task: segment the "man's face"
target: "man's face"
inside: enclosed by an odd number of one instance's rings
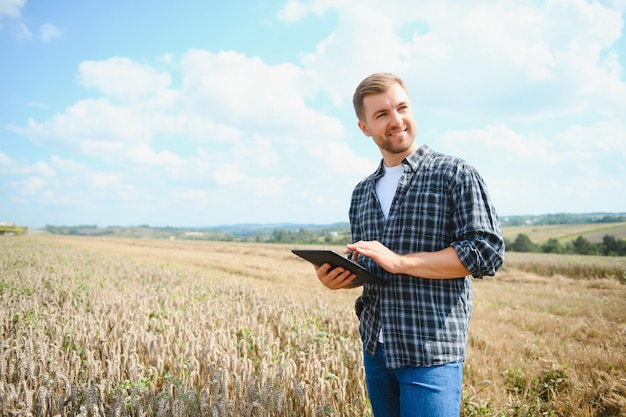
[[[359,121],[358,125],[365,135],[371,137],[379,148],[387,165],[391,162],[397,165],[409,154],[415,150],[414,140],[416,133],[416,124],[407,92],[399,84],[395,84],[383,93],[371,94],[364,97],[363,106],[364,120]]]

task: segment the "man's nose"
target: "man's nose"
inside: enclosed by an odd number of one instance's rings
[[[393,111],[391,115],[392,115],[392,122],[399,125],[403,123],[401,114],[397,111]]]

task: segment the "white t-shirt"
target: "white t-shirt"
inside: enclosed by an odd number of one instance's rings
[[[394,199],[398,184],[404,170],[402,165],[391,167],[384,166],[385,173],[376,183],[376,192],[385,218],[387,220],[391,206]],[[382,328],[379,335],[379,342],[383,344],[383,339]]]
[[[390,208],[396,193],[398,183],[403,173],[403,168],[402,164],[397,166],[391,167],[384,166],[385,174],[376,183],[376,192],[385,218],[387,218],[389,214]]]

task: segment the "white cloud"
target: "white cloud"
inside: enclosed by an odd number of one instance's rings
[[[50,23],[46,23],[41,26],[40,31],[40,39],[44,42],[49,42],[53,41],[57,39],[61,36],[62,32],[58,27]]]
[[[55,170],[46,163],[41,161],[38,161],[32,164],[25,163],[11,158],[6,154],[0,151],[0,172],[10,175],[33,175],[45,177],[51,177],[55,176]]]
[[[91,172],[88,176],[89,185],[97,189],[125,188],[125,180],[124,175],[120,173],[104,172]]]
[[[0,28],[2,28],[1,21],[4,17],[13,18],[13,19],[21,17],[21,11],[25,4],[27,0],[0,0]]]
[[[176,131],[184,134],[195,141],[201,143],[236,143],[240,142],[245,134],[244,128],[235,125],[223,124],[218,120],[214,120],[206,116],[198,114],[188,114],[178,114],[173,122],[177,127]]]
[[[161,91],[167,88],[171,82],[171,76],[166,72],[160,72],[148,65],[143,65],[124,57],[113,57],[103,61],[84,61],[79,66],[79,80],[84,86],[97,89],[103,93],[117,98],[126,99],[136,98]]]
[[[364,167],[371,165],[365,158],[359,158],[342,142],[348,135],[338,119],[315,110],[305,103],[305,98],[317,95],[314,78],[292,64],[274,66],[266,65],[262,60],[230,52],[214,54],[206,51],[191,50],[177,61],[170,57],[170,66],[179,71],[182,82],[180,89],[170,85],[170,76],[165,77],[153,67],[126,59],[114,58],[103,61],[82,63],[79,68],[81,85],[95,88],[103,94],[100,98],[80,100],[45,121],[29,120],[26,127],[12,127],[13,131],[27,136],[37,142],[90,156],[106,163],[111,171],[116,167],[126,174],[122,177],[107,171],[82,173],[99,189],[117,187],[120,194],[129,185],[137,192],[149,193],[156,185],[146,183],[144,179],[161,177],[168,172],[160,191],[187,198],[195,196],[213,201],[238,200],[247,195],[259,204],[271,204],[277,198],[299,191],[310,183],[332,182],[341,186],[352,185],[365,174]],[[57,156],[52,162],[78,182],[75,171],[83,168]],[[146,82],[130,92],[124,92],[129,80],[145,78]],[[199,190],[202,183],[206,194],[178,194],[178,189]],[[291,179],[310,171],[311,178],[294,184]],[[180,150],[190,144],[184,157]],[[74,187],[88,187],[77,182]]]
[[[0,151],[0,173],[0,185],[14,189],[21,184],[30,192],[19,195],[21,202],[42,201],[93,210],[98,214],[116,210],[157,218],[171,208],[189,224],[230,222],[249,217],[269,221],[311,217],[319,221],[345,220],[352,186],[375,168],[380,157],[374,144],[357,130],[349,101],[359,80],[373,71],[393,71],[407,80],[420,125],[425,124],[432,148],[464,157],[485,176],[501,213],[544,212],[572,201],[572,207],[608,210],[621,207],[619,198],[626,190],[617,178],[624,178],[626,95],[622,52],[615,47],[623,31],[623,9],[610,9],[605,2],[547,0],[540,3],[496,1],[455,2],[398,0],[393,2],[366,0],[356,5],[348,0],[287,1],[276,17],[294,30],[310,16],[323,19],[330,14],[337,27],[321,36],[315,48],[301,52],[296,61],[282,62],[255,54],[253,46],[246,53],[230,50],[167,50],[153,60],[117,56],[97,61],[84,61],[78,66],[77,81],[91,92],[61,108],[37,109],[24,126],[10,126],[10,132],[30,139],[40,150],[52,149],[55,153],[36,162],[17,160]],[[11,27],[22,27],[24,37],[33,37],[18,12]],[[61,33],[50,25],[49,40]]]
[[[0,172],[7,173],[12,165],[12,161],[10,157],[6,154],[1,151],[0,152]]]
[[[213,173],[213,178],[215,182],[219,185],[234,185],[242,182],[246,180],[246,176],[241,170],[238,165],[230,163],[226,163],[216,167]]]
[[[314,166],[318,167],[319,175],[325,180],[334,180],[325,175],[326,171],[330,176],[339,176],[334,181],[347,181],[355,183],[359,180],[373,171],[377,166],[378,161],[373,161],[364,157],[357,156],[348,144],[341,142],[329,140],[321,140],[315,146],[311,146],[308,150],[308,154],[315,162]],[[366,142],[368,146],[375,147],[374,143],[368,138],[362,135],[356,137],[360,140]]]
[[[29,119],[26,128],[11,126],[12,130],[25,135],[37,141],[46,142],[76,149],[80,152],[91,155],[105,157],[110,156],[112,152],[119,152],[124,150],[128,144],[149,142],[152,135],[150,127],[145,124],[145,116],[138,108],[118,106],[114,105],[104,98],[83,100],[78,102],[43,122],[38,122],[33,119]]]
[[[447,153],[461,156],[477,168],[485,178],[496,201],[500,203],[500,212],[507,214],[525,214],[564,211],[563,201],[571,201],[572,211],[623,210],[614,195],[626,192],[626,185],[616,179],[626,177],[626,167],[623,163],[626,159],[626,126],[619,120],[601,122],[588,126],[571,126],[549,137],[532,134],[521,134],[503,125],[460,131],[449,131],[443,134],[438,142],[439,148]]]
[[[65,172],[81,172],[87,170],[87,165],[81,162],[76,161],[69,159],[62,158],[56,155],[51,155],[51,166],[57,170]]]
[[[173,193],[173,198],[180,201],[202,203],[206,203],[208,197],[208,193],[204,190],[200,189],[188,189],[180,191]]]
[[[0,0],[0,30],[4,29],[4,20],[11,20],[9,27],[14,37],[19,40],[26,41],[34,40],[35,36],[27,24],[25,19],[22,18],[22,12],[27,0]],[[40,26],[39,33],[39,39],[43,42],[50,42],[59,38],[62,34],[62,30],[52,23],[45,23]]]
[[[266,200],[277,196],[286,195],[290,181],[289,177],[257,177],[252,180],[251,187],[253,191],[253,196],[257,198]]]
[[[56,175],[55,170],[50,167],[47,163],[40,161],[32,165],[32,173],[37,174],[41,176],[48,177],[53,177]]]
[[[22,196],[30,196],[40,194],[44,190],[48,183],[44,178],[38,177],[30,177],[20,182],[18,186],[19,192]]]
[[[626,0],[609,0],[608,3],[614,8],[622,12],[626,11]]]
[[[320,16],[327,10],[341,3],[345,4],[345,0],[312,0],[307,2],[296,0],[287,0],[283,7],[278,11],[277,16],[278,20],[284,21],[290,23],[296,23],[308,15],[313,14]]]
[[[304,99],[313,97],[318,90],[316,80],[311,74],[292,64],[267,65],[259,58],[253,58],[231,51],[224,51],[217,53],[198,50],[191,50],[181,57],[180,64],[183,80],[182,92],[187,110],[229,124],[237,126],[244,124],[255,127],[258,133],[271,133],[280,137],[291,136],[307,137],[322,135],[344,138],[347,134],[338,120],[316,111],[306,105]]]
[[[153,165],[158,166],[162,169],[168,168],[175,169],[184,163],[179,156],[172,152],[167,150],[156,152],[150,147],[144,144],[130,146],[128,149],[128,157],[129,161],[137,163],[139,165]]]
[[[1,151],[0,152],[0,168],[4,168],[3,169],[7,167],[11,161],[11,158],[6,154]]]
[[[340,23],[331,34],[319,43],[315,51],[303,55],[302,63],[306,69],[317,74],[333,74],[321,79],[326,92],[335,95],[337,102],[351,96],[355,77],[378,71],[391,71],[403,76],[413,94],[416,105],[447,112],[489,115],[507,113],[510,118],[523,114],[527,117],[579,113],[591,108],[595,112],[609,114],[626,113],[626,84],[619,76],[624,72],[611,48],[620,37],[623,29],[623,17],[619,9],[612,9],[600,3],[581,0],[563,1],[546,1],[539,5],[522,2],[491,1],[481,2],[397,1],[393,3],[373,0],[359,3],[359,8],[345,2],[325,3],[340,15]],[[298,5],[299,19],[303,18],[302,13],[311,13],[316,2],[290,2]]]
[[[291,23],[295,23],[308,13],[308,7],[301,2],[297,0],[288,0],[284,7],[279,11],[277,16],[279,20],[283,20]]]
[[[307,73],[292,65],[268,66],[259,59],[232,53],[213,54],[205,51],[191,51],[181,57],[179,66],[183,82],[180,90],[169,87],[171,76],[145,64],[140,65],[126,58],[112,58],[105,61],[85,61],[79,67],[81,85],[98,89],[104,95],[100,98],[80,100],[45,121],[29,120],[26,127],[11,126],[13,131],[25,135],[38,142],[52,144],[70,149],[108,161],[129,162],[141,165],[162,164],[179,167],[183,160],[174,152],[166,150],[158,152],[153,147],[157,137],[176,139],[179,144],[192,142],[236,151],[236,156],[252,161],[252,165],[269,169],[278,163],[278,153],[271,149],[274,143],[286,143],[321,137],[343,139],[348,136],[339,120],[314,110],[305,103],[304,99],[315,94],[315,87]],[[118,98],[123,98],[122,102],[114,102]]]

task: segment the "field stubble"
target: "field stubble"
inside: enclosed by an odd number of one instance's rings
[[[29,236],[0,238],[0,287],[2,338],[0,356],[0,409],[3,416],[21,415],[290,416],[371,416],[366,397],[359,338],[352,304],[361,290],[330,292],[317,283],[310,265],[291,254],[288,246],[233,243]],[[496,277],[474,281],[474,309],[464,379],[463,416],[626,416],[626,287],[618,279],[569,277],[556,274],[546,277],[506,266]]]

